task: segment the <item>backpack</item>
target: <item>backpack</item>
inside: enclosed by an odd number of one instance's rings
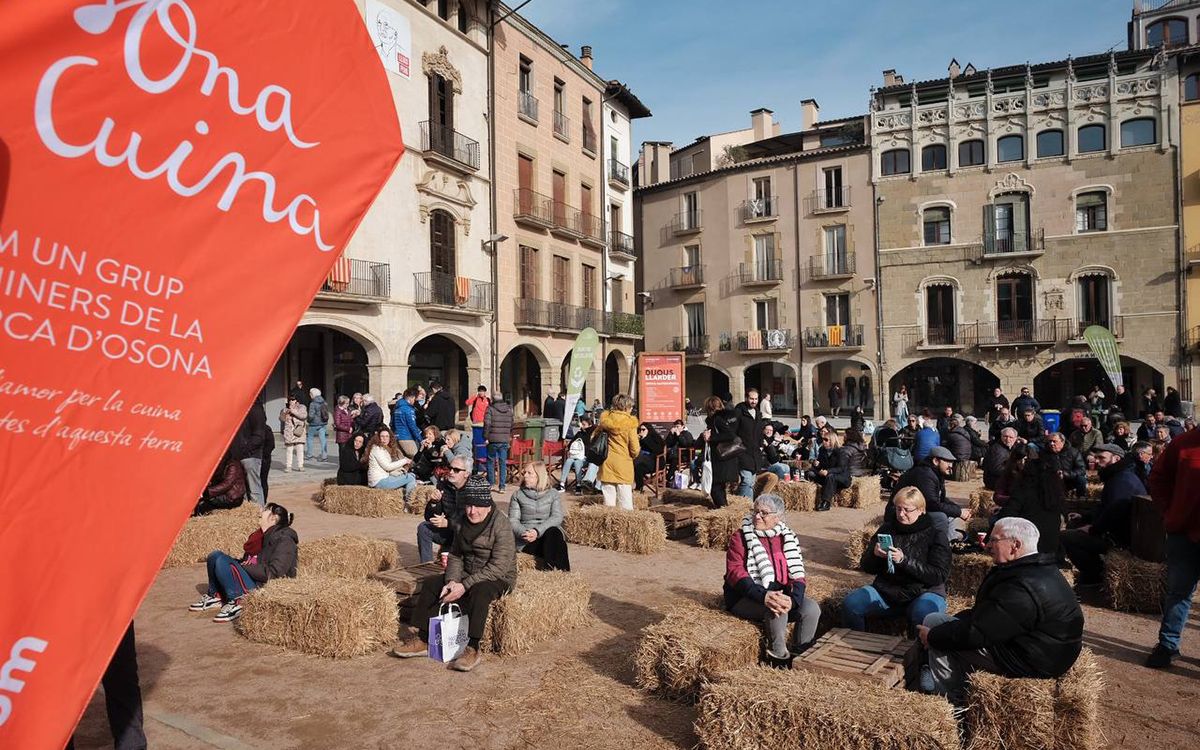
[[[609,449],[609,437],[607,432],[600,432],[593,437],[585,452],[585,457],[588,463],[600,466],[607,460]]]
[[[323,423],[327,423],[329,420],[329,415],[326,402],[321,404],[320,411],[320,418]]]

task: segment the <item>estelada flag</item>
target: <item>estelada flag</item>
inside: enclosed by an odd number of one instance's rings
[[[14,0],[0,4],[0,470],[0,748],[61,748],[201,490],[304,311],[404,151],[392,93],[354,2],[348,0]]]

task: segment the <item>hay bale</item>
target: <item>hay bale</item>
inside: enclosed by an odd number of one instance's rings
[[[780,482],[774,493],[778,495],[783,499],[786,511],[810,512],[815,510],[819,488],[815,483],[804,481]]]
[[[837,507],[860,508],[870,507],[881,502],[882,493],[881,484],[881,478],[877,475],[854,477],[849,487],[838,492],[831,503]]]
[[[659,513],[643,510],[622,510],[601,505],[580,506],[564,518],[563,529],[569,541],[576,544],[635,554],[651,554],[663,550],[666,545],[666,531],[664,519]]]
[[[1099,705],[1104,685],[1103,676],[1090,650],[1085,648],[1072,668],[1061,679],[1012,679],[985,672],[975,672],[970,676],[965,717],[970,736],[968,750],[1097,750],[1105,745],[1099,725]]]
[[[324,512],[369,517],[400,517],[405,511],[404,495],[402,490],[383,490],[360,486],[331,485],[323,488],[323,493],[318,505]]]
[[[880,514],[856,530],[850,530],[847,543],[844,549],[847,562],[850,569],[855,570],[860,569],[861,557],[871,539],[882,524],[885,517]]]
[[[960,748],[958,729],[950,704],[942,699],[806,670],[781,671],[755,666],[738,669],[702,687],[695,729],[703,747],[712,750],[741,750],[745,748],[807,747],[816,750],[948,750]]]
[[[696,522],[696,534],[697,542],[700,547],[714,549],[727,549],[729,540],[732,534],[741,528],[745,518],[750,512],[749,508],[741,504],[731,504],[724,508],[709,511],[697,517]]]
[[[632,493],[633,505],[635,510],[647,510],[651,505],[656,504],[656,497],[654,493],[644,490],[636,490]]]
[[[408,513],[416,515],[423,515],[428,504],[433,501],[433,495],[437,488],[435,485],[418,485],[413,488],[408,497],[405,509]]]
[[[394,592],[377,581],[358,581],[313,576],[295,579],[276,579],[245,597],[243,613],[237,621],[237,630],[251,641],[330,658],[347,658],[376,651],[395,640],[398,629],[398,612]]]
[[[528,554],[520,552],[516,555],[516,565],[518,573],[528,570],[538,570],[540,563],[540,559]]]
[[[983,489],[979,489],[969,493],[969,502],[968,506],[974,515],[986,517],[991,514],[992,509],[995,507],[994,494],[993,490]]]
[[[752,497],[756,498],[763,494],[774,493],[780,481],[778,476],[771,472],[762,472],[756,476],[755,480],[752,487]]]
[[[235,509],[215,511],[208,515],[189,518],[185,523],[163,563],[164,568],[184,566],[204,562],[209,553],[219,549],[237,558],[241,558],[244,543],[259,525],[260,507],[252,502],[245,502]]]
[[[398,559],[397,547],[393,541],[352,534],[344,534],[303,542],[299,546],[298,575],[305,577],[319,576],[353,580],[365,579],[372,574],[391,569],[397,565]]]
[[[1114,548],[1104,556],[1105,584],[1113,608],[1119,611],[1161,614],[1165,586],[1166,564],[1138,559],[1125,550]]]
[[[989,516],[985,516],[973,515],[966,525],[967,533],[973,536],[978,533],[986,533],[990,532],[991,520]]]
[[[579,576],[568,572],[526,570],[521,573],[516,587],[491,605],[481,648],[505,656],[529,653],[539,644],[557,638],[574,629],[591,623],[593,619],[589,609],[591,590],[586,581]]]
[[[971,553],[962,555],[952,555],[950,573],[946,584],[947,592],[952,595],[967,596],[973,599],[984,578],[993,566],[993,561],[990,555],[978,553]]]
[[[694,603],[686,603],[668,610],[663,620],[642,629],[633,658],[635,684],[642,689],[670,699],[691,701],[696,698],[703,683],[728,670],[755,664],[759,656],[762,631],[758,624],[742,620],[722,611],[704,607]]]
[[[1099,500],[1103,491],[1103,483],[1093,483],[1089,482],[1086,486],[1087,496],[1088,499]]]

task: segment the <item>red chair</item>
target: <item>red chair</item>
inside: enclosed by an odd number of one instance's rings
[[[534,449],[535,441],[532,439],[526,440],[514,438],[511,443],[506,465],[508,477],[513,477],[514,473],[518,473],[523,469],[525,464],[534,459]],[[519,485],[519,478],[515,483]]]
[[[566,441],[560,440],[558,441],[543,441],[542,452],[542,459],[546,465],[547,471],[551,479],[558,483],[557,473],[561,468],[564,462],[565,458]]]

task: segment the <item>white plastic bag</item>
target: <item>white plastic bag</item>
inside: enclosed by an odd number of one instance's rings
[[[710,449],[706,445],[705,449],[701,473],[701,489],[707,495],[711,495],[713,483],[713,469],[711,459]]]
[[[462,613],[458,605],[452,603],[440,606],[438,617],[430,618],[429,637],[429,657],[446,664],[456,658],[465,648],[468,642],[468,616]]]

